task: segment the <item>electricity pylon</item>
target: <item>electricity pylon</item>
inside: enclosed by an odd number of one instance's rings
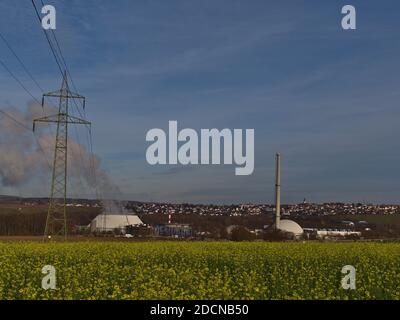
[[[44,234],[45,239],[51,236],[58,237],[67,237],[67,179],[68,155],[68,124],[77,124],[92,125],[88,121],[69,115],[69,99],[79,99],[83,101],[83,108],[85,108],[85,97],[70,91],[67,77],[67,73],[65,70],[61,89],[50,93],[43,94],[42,101],[43,108],[45,97],[52,97],[59,98],[59,109],[57,114],[34,119],[33,124],[33,130],[34,132],[36,123],[56,123],[57,127],[52,174],[51,190]]]

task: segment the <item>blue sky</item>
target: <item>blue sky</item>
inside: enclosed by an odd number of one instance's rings
[[[138,1],[72,0],[68,1],[44,1],[57,9],[57,34],[76,85],[81,93],[87,97],[87,115],[93,123],[94,151],[102,158],[102,164],[122,190],[124,197],[132,200],[206,203],[273,202],[274,153],[278,151],[282,154],[282,202],[301,202],[304,197],[313,202],[352,201],[399,203],[400,185],[399,101],[400,47],[400,3],[396,1],[312,1]],[[235,176],[233,166],[151,166],[146,163],[146,132],[153,128],[167,129],[169,120],[177,120],[180,128],[255,128],[255,170],[252,176]],[[29,1],[3,0],[0,4],[0,30],[45,90],[50,91],[59,87],[61,80],[54,61]],[[30,98],[5,71],[0,73],[0,106],[12,105],[24,109]],[[4,44],[0,42],[0,56],[37,96],[41,94],[25,75]],[[357,31],[341,30],[341,7],[350,3],[357,8]],[[27,187],[17,191],[24,194],[46,194],[48,186]]]

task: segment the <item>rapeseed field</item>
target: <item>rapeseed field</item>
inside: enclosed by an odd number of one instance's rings
[[[51,243],[23,242],[0,242],[0,299],[400,299],[400,243],[362,243],[358,242],[344,243],[292,242],[283,243],[251,242],[237,243],[225,242],[91,242]],[[345,276],[341,271],[344,265],[353,265],[356,270],[356,290],[344,290],[341,285],[341,280]],[[42,268],[46,265],[54,266],[56,273],[56,289],[42,289]]]

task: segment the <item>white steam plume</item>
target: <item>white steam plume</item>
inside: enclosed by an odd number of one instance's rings
[[[44,109],[36,103],[30,103],[24,112],[14,107],[1,108],[6,114],[0,112],[0,185],[8,187],[16,187],[21,186],[31,181],[34,177],[45,173],[49,174],[53,162],[55,138],[55,126],[53,126],[53,132],[49,132],[47,125],[40,124],[36,126],[36,138],[31,130],[33,119],[41,117],[45,115],[53,115],[57,113],[58,109],[46,105]],[[113,212],[120,212],[124,211],[123,205],[117,200],[120,196],[121,192],[118,187],[112,181],[110,177],[105,171],[100,168],[100,161],[99,157],[89,152],[86,147],[80,144],[69,136],[68,145],[68,154],[69,178],[70,182],[80,180],[84,182],[86,186],[93,190],[97,188],[98,196],[103,199],[103,206],[106,211]]]

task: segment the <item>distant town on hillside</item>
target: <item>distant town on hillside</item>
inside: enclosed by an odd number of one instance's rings
[[[192,214],[218,216],[218,215],[227,216],[255,215],[272,213],[274,209],[274,204],[238,204],[224,205],[202,204],[195,204],[183,203],[179,204],[169,203],[145,202],[125,200],[127,201],[120,201],[125,208],[139,214]],[[330,203],[309,203],[305,200],[300,204],[282,204],[282,214],[294,217],[299,216],[316,216],[339,215],[387,215],[400,214],[400,204],[375,204],[334,202]],[[27,198],[21,197],[0,195],[0,204],[12,203],[16,204],[19,203],[24,206],[34,206],[48,203],[49,198]],[[97,208],[101,207],[101,202],[96,200],[84,199],[68,199],[68,207],[90,207]]]

